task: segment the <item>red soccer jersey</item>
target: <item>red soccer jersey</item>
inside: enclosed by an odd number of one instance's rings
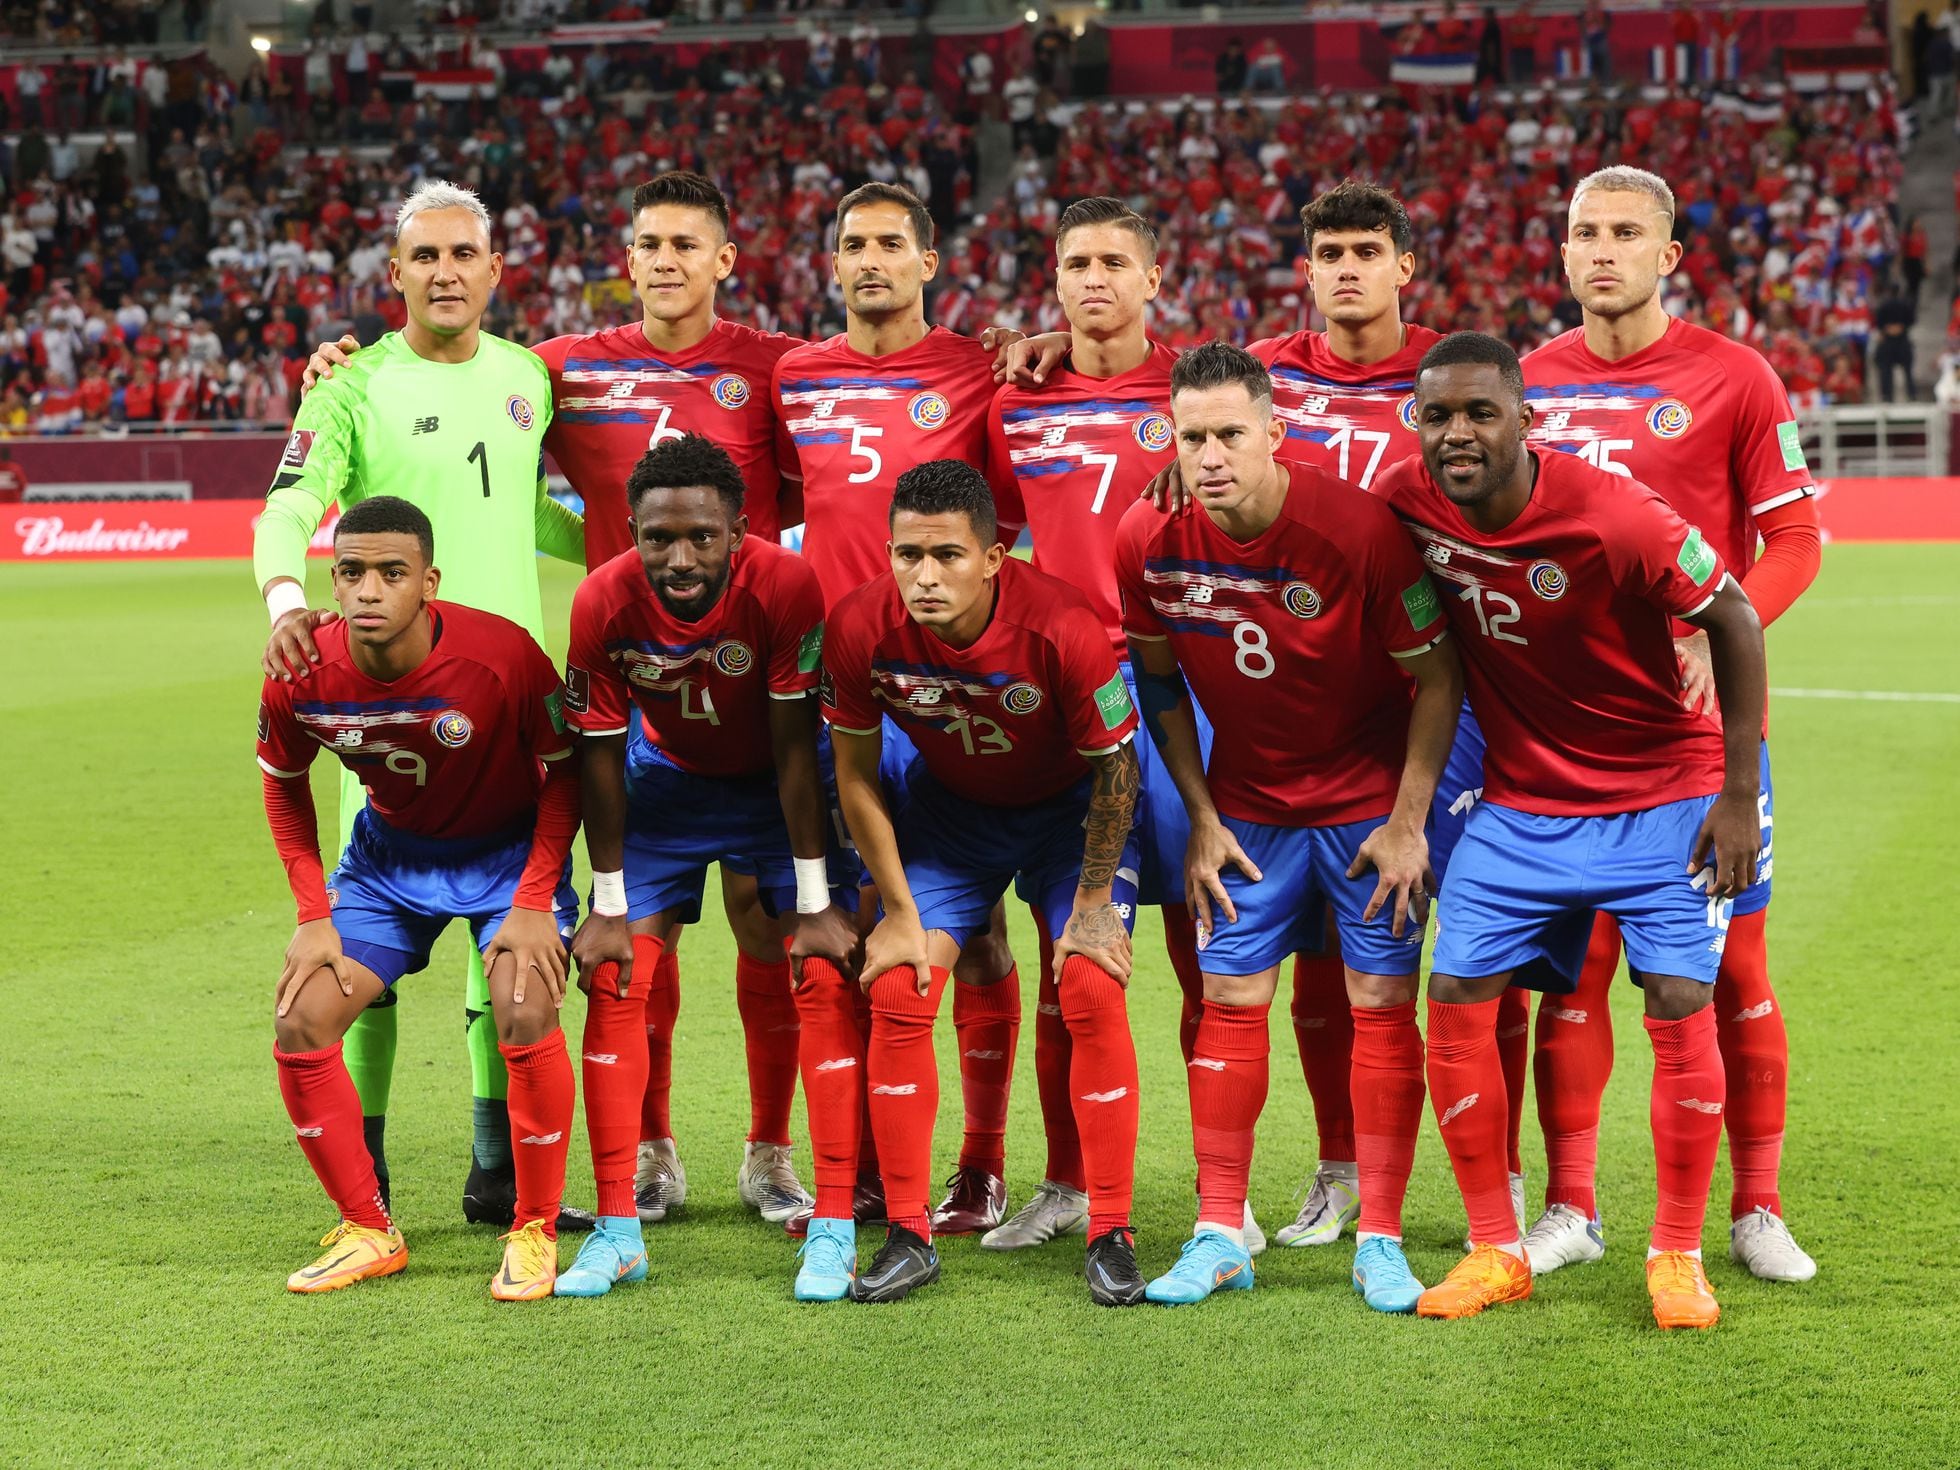
[[[958,459],[985,470],[992,484],[1005,539],[1022,521],[1011,478],[989,460],[988,435],[994,392],[990,355],[974,340],[934,326],[918,344],[881,358],[853,351],[844,333],[787,352],[777,364],[773,396],[794,447],[803,478],[806,527],[803,552],[819,575],[827,608],[870,579],[888,577],[889,506],[898,475],[913,465],[935,459]]]
[[[912,619],[891,574],[856,590],[835,607],[825,635],[824,712],[833,727],[848,733],[869,733],[889,715],[912,740],[933,776],[950,791],[976,802],[1005,807],[1031,806],[1067,790],[1087,773],[1086,757],[1106,753],[1134,735],[1138,719],[1100,621],[1083,594],[1011,557],[997,576],[995,612],[985,632],[970,648],[956,649]]]
[[[1419,450],[1415,429],[1413,390],[1419,360],[1442,335],[1419,325],[1408,324],[1401,350],[1380,362],[1360,367],[1333,354],[1323,333],[1304,331],[1253,343],[1249,351],[1267,366],[1274,382],[1274,411],[1287,426],[1281,457],[1308,463],[1354,485],[1369,489],[1382,469]]]
[[[631,547],[625,493],[626,479],[641,456],[657,443],[694,431],[713,440],[730,454],[743,476],[751,535],[774,542],[782,529],[778,505],[783,477],[795,478],[795,458],[775,414],[769,385],[777,360],[801,341],[718,318],[706,338],[687,352],[663,355],[651,346],[639,322],[588,335],[553,338],[535,348],[551,372],[555,410],[543,444],[585,502],[587,568],[591,572]]]
[[[1009,465],[1034,543],[1034,565],[1080,589],[1103,618],[1119,658],[1127,658],[1115,568],[1118,526],[1149,480],[1176,459],[1175,433],[1169,413],[1169,374],[1177,353],[1155,344],[1147,361],[1131,371],[1109,379],[1087,377],[1065,363],[1041,388],[1028,389],[1009,384],[998,390],[991,429],[993,462]]]
[[[429,838],[478,838],[518,829],[534,817],[543,778],[541,763],[570,754],[572,741],[563,721],[559,675],[527,631],[500,616],[440,600],[429,606],[436,636],[432,653],[416,670],[390,683],[373,680],[356,668],[349,653],[347,624],[337,620],[315,631],[322,660],[302,684],[266,680],[260,705],[257,754],[260,767],[277,778],[302,775],[323,747],[363,781],[372,808],[392,826]]]
[[[1582,327],[1567,332],[1523,358],[1528,402],[1536,412],[1530,440],[1654,488],[1682,517],[1699,528],[1739,578],[1756,560],[1758,535],[1754,516],[1814,493],[1788,394],[1760,352],[1706,329],[1675,318],[1658,342],[1629,357],[1608,363],[1586,348]]]
[[[766,700],[805,696],[817,687],[823,638],[823,601],[814,573],[799,557],[753,535],[738,548],[728,583],[718,603],[696,622],[676,618],[660,603],[647,582],[637,551],[621,554],[590,575],[573,595],[565,702],[571,721],[586,735],[613,735],[626,731],[630,706],[637,703],[649,741],[680,769],[709,776],[746,776],[770,771],[774,762]]]
[[[1487,739],[1485,799],[1529,813],[1564,816],[1626,813],[1720,790],[1725,766],[1719,716],[1684,710],[1670,618],[1692,614],[1709,603],[1728,570],[1716,548],[1642,483],[1606,475],[1570,456],[1539,452],[1531,502],[1517,520],[1494,536],[1473,530],[1416,459],[1395,467],[1375,488],[1401,516],[1445,590],[1444,602],[1461,642],[1471,705]]]
[[[1141,641],[1168,639],[1194,695],[1215,727],[1207,782],[1220,813],[1237,819],[1287,827],[1340,825],[1384,816],[1392,809],[1401,776],[1412,696],[1410,683],[1394,660],[1432,647],[1444,633],[1444,615],[1415,550],[1387,505],[1322,471],[1295,463],[1280,518],[1252,541],[1237,542],[1201,511],[1170,518],[1141,501],[1125,516],[1117,564],[1127,636]]]

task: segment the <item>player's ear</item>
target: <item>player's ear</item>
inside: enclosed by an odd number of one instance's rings
[[[503,268],[504,259],[501,253],[493,251],[489,257],[490,266],[489,285],[494,290],[500,282]]]
[[[1399,288],[1407,286],[1413,278],[1415,267],[1415,257],[1413,252],[1404,252],[1398,258],[1397,283]]]
[[[730,544],[730,550],[731,554],[740,547],[746,537],[749,525],[749,519],[745,512],[737,515],[731,523]]]
[[[1280,420],[1269,404],[1266,419],[1266,429],[1271,450],[1276,456],[1286,437],[1286,430],[1284,422]]]
[[[425,570],[423,594],[423,602],[434,600],[438,595],[441,576],[440,570],[431,563]]]
[[[937,251],[929,248],[923,252],[922,257],[923,264],[922,281],[929,281],[935,278],[940,257]]]
[[[1007,550],[996,533],[993,543],[988,547],[983,555],[983,578],[990,579],[997,576],[1007,556]]]
[[[1156,299],[1159,293],[1163,275],[1163,267],[1159,264],[1152,264],[1146,273],[1145,278],[1146,287],[1144,297],[1145,301],[1151,301]]]
[[[739,251],[737,245],[731,240],[725,240],[717,253],[715,278],[717,282],[725,281],[731,273],[738,257]]]

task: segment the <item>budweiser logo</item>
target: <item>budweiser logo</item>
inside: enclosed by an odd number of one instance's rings
[[[109,529],[101,516],[87,526],[70,528],[59,515],[21,517],[14,524],[15,533],[21,538],[21,555],[30,557],[109,552],[148,553],[175,551],[188,541],[192,531],[182,526],[154,526],[142,519],[133,527]]]

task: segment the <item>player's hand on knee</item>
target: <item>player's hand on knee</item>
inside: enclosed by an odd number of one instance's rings
[[[1699,830],[1685,869],[1700,883],[1706,869],[1708,894],[1714,899],[1728,899],[1736,897],[1752,884],[1761,842],[1761,821],[1754,793],[1731,793],[1726,791],[1716,797]]]
[[[1357,879],[1372,868],[1378,875],[1377,888],[1363,911],[1363,922],[1372,922],[1392,897],[1394,902],[1390,926],[1393,937],[1402,939],[1412,915],[1418,926],[1426,920],[1429,893],[1433,880],[1426,839],[1421,830],[1398,829],[1391,822],[1374,830],[1361,844],[1346,876]]]
[[[1108,973],[1126,988],[1132,972],[1133,954],[1131,937],[1116,906],[1109,900],[1086,904],[1079,898],[1053,947],[1053,963],[1057,975],[1069,956],[1081,956]]]
[[[329,917],[301,923],[287,948],[276,992],[275,1017],[285,1018],[306,983],[322,969],[331,970],[344,996],[351,997],[354,989],[352,969],[343,952],[341,940]]]
[[[312,666],[321,660],[313,634],[316,629],[338,618],[336,610],[298,608],[282,614],[274,624],[262,660],[262,671],[267,677],[286,682],[309,677]]]
[[[1214,904],[1228,922],[1236,922],[1236,909],[1224,885],[1222,875],[1226,866],[1235,866],[1252,882],[1260,882],[1264,875],[1244,852],[1234,835],[1214,818],[1208,822],[1194,823],[1187,846],[1186,869],[1187,904],[1201,941],[1212,931]]]
[[[916,914],[890,913],[873,928],[865,943],[860,982],[867,994],[877,978],[888,971],[909,965],[914,967],[919,995],[927,994],[930,984],[931,969],[926,934]]]
[[[347,365],[360,346],[358,339],[350,333],[342,336],[337,342],[320,344],[309,358],[301,378],[301,394],[303,398],[320,380],[332,377],[334,368]]]
[[[1182,515],[1192,505],[1192,497],[1182,478],[1178,462],[1174,457],[1167,466],[1152,476],[1139,497],[1149,501],[1156,509],[1172,516]]]
[[[578,988],[588,996],[602,966],[610,964],[616,967],[613,980],[618,998],[628,996],[632,972],[633,950],[631,933],[625,916],[590,913],[579,926],[572,939],[571,957],[578,970]]]
[[[530,986],[542,982],[554,1008],[562,1006],[566,979],[566,953],[557,930],[555,916],[552,912],[512,906],[484,954],[485,972],[493,968],[502,954],[509,953],[515,962],[512,1003],[523,1005]]]
[[[1675,648],[1680,667],[1682,706],[1691,713],[1717,713],[1719,709],[1707,634],[1698,630],[1689,637],[1675,640]]]
[[[847,913],[833,903],[820,912],[794,916],[790,954],[792,989],[801,987],[805,959],[814,957],[828,960],[842,973],[848,977],[854,974],[859,943],[854,916]]]

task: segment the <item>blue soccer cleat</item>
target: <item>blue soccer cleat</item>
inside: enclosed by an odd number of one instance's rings
[[[855,1222],[849,1219],[813,1218],[808,1221],[805,1240],[798,1252],[801,1264],[794,1283],[794,1299],[800,1301],[839,1301],[847,1296],[856,1273]]]
[[[1382,1236],[1371,1236],[1357,1247],[1352,1272],[1352,1284],[1370,1308],[1380,1313],[1413,1313],[1424,1288],[1411,1271],[1400,1243]]]
[[[1184,1245],[1177,1263],[1166,1274],[1148,1283],[1145,1294],[1147,1301],[1169,1305],[1193,1304],[1202,1301],[1215,1291],[1252,1289],[1254,1282],[1253,1260],[1246,1250],[1224,1235],[1205,1229]]]
[[[558,1296],[595,1297],[606,1295],[616,1284],[641,1281],[648,1273],[647,1258],[638,1218],[602,1217],[582,1245],[572,1266],[558,1276],[553,1293]]]

